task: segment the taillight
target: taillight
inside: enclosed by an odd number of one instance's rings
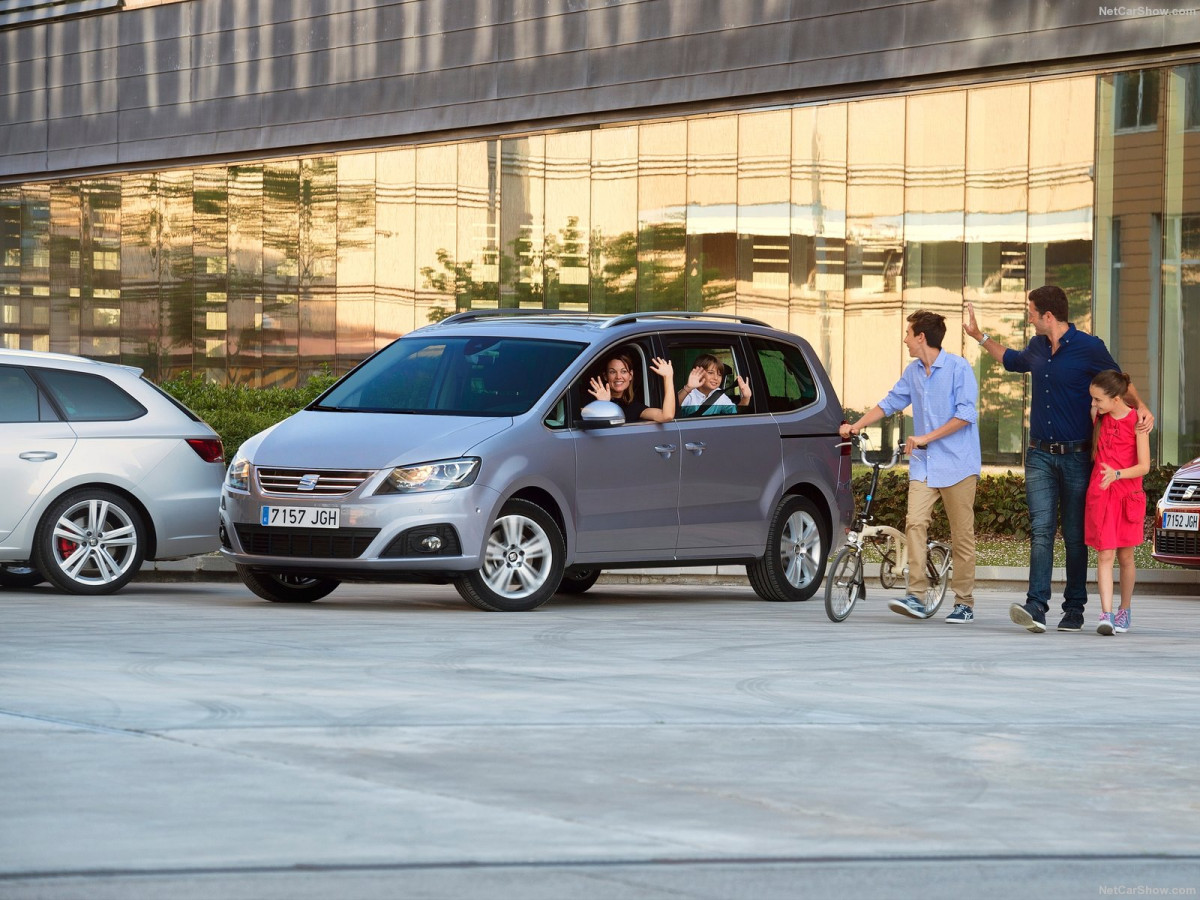
[[[218,439],[188,439],[187,442],[200,458],[206,462],[223,462],[224,458],[222,441]]]

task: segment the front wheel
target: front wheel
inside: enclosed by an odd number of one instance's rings
[[[865,596],[865,586],[861,553],[854,548],[846,545],[836,556],[826,579],[825,598],[825,607],[827,615],[831,621],[840,622],[847,618],[857,602]]]
[[[538,505],[524,499],[511,499],[503,505],[488,537],[482,568],[455,579],[455,586],[464,600],[479,609],[487,611],[529,611],[541,606],[558,590],[564,571],[565,543],[561,530],[550,514]]]
[[[335,579],[297,574],[264,572],[242,565],[235,565],[237,573],[243,583],[258,596],[271,602],[284,603],[307,603],[322,599],[339,586],[340,582]]]
[[[59,588],[72,594],[99,595],[112,593],[123,587],[138,573],[145,555],[146,529],[141,512],[127,497],[102,488],[83,488],[64,495],[47,510],[36,531],[32,565]]]
[[[10,563],[0,563],[0,587],[21,589],[33,587],[45,581],[45,577],[39,571],[28,564]]]
[[[928,616],[932,616],[943,602],[951,576],[952,562],[950,548],[941,543],[931,543],[928,548],[926,567],[929,586],[925,593],[924,603]]]
[[[789,602],[809,600],[820,587],[828,552],[828,526],[812,500],[796,495],[787,495],[777,505],[768,531],[766,553],[762,558],[746,566],[751,585],[758,596],[764,600]]]

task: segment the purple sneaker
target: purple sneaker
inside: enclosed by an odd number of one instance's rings
[[[1103,635],[1114,635],[1114,622],[1112,612],[1106,613],[1102,612],[1099,618],[1099,622],[1097,628],[1097,633]]]
[[[1128,631],[1131,626],[1131,611],[1127,608],[1118,608],[1114,617],[1114,629],[1116,633],[1124,633]]]

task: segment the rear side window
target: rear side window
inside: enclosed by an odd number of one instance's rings
[[[67,420],[79,422],[94,421],[125,421],[139,418],[148,411],[136,400],[120,388],[103,377],[93,374],[51,369],[40,369],[36,375],[62,410]]]
[[[759,338],[751,338],[751,343],[764,375],[768,409],[772,412],[784,412],[798,410],[817,401],[817,387],[811,371],[800,350],[791,345]]]
[[[12,367],[0,367],[0,422],[10,423],[39,421],[39,407],[37,386],[23,369]]]

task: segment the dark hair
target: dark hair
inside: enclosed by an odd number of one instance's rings
[[[1059,323],[1067,323],[1069,320],[1068,301],[1064,291],[1060,287],[1053,285],[1046,285],[1029,292],[1029,299],[1034,305],[1038,312],[1042,314],[1050,313]]]
[[[631,374],[630,383],[624,392],[618,397],[614,396],[614,400],[620,399],[623,402],[630,402],[635,396],[633,387],[636,379],[636,372],[633,361],[631,356],[624,352],[613,354],[613,355],[607,358],[604,363],[606,369],[611,362],[616,361],[623,362]],[[605,371],[604,376],[604,380],[607,385],[607,374]]]
[[[724,374],[724,364],[714,355],[707,353],[703,353],[696,357],[693,363],[693,368],[698,367],[705,369],[714,367]]]
[[[1098,388],[1110,397],[1124,400],[1131,382],[1130,376],[1126,373],[1113,370],[1105,370],[1098,373],[1091,381],[1091,386]]]
[[[1130,376],[1126,373],[1113,370],[1103,370],[1092,378],[1090,385],[1099,389],[1109,397],[1124,400],[1131,382]],[[1096,458],[1098,450],[1098,442],[1101,419],[1098,415],[1093,427],[1092,450],[1092,459]]]
[[[907,321],[911,324],[914,336],[924,334],[927,345],[940,350],[946,331],[945,317],[940,314],[927,310],[919,309],[907,316]]]

